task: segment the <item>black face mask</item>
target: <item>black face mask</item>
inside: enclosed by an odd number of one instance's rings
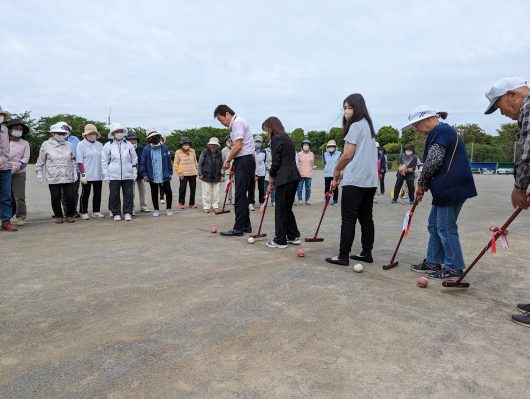
[[[160,137],[154,137],[149,140],[150,145],[151,144],[155,144],[156,145],[160,143]]]

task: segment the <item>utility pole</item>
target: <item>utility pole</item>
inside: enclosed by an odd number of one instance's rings
[[[469,162],[473,162],[474,148],[474,142],[472,142],[471,145],[471,161]]]
[[[111,105],[109,105],[109,109],[108,120],[108,126],[112,125],[111,124]]]
[[[516,161],[516,149],[517,143],[515,140],[514,144],[513,155],[513,163],[517,162]]]

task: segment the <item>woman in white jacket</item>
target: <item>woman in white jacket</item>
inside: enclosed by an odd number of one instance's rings
[[[65,140],[69,133],[62,124],[55,124],[50,127],[50,132],[52,136],[41,145],[38,158],[35,166],[36,176],[39,183],[43,183],[43,169],[46,168],[46,177],[49,187],[51,198],[51,203],[54,214],[55,223],[64,223],[64,217],[61,202],[61,192],[66,200],[66,222],[71,223],[75,222],[74,216],[76,209],[74,189],[74,183],[77,179],[77,165],[72,144]]]
[[[134,181],[137,177],[137,168],[138,158],[134,146],[126,140],[127,130],[118,123],[112,123],[110,127],[110,132],[108,138],[111,140],[103,146],[102,155],[102,168],[103,180],[110,185],[109,207],[114,217],[114,221],[120,221],[122,212],[120,189],[123,193],[123,209],[124,219],[128,221],[132,220],[133,206],[133,195]]]

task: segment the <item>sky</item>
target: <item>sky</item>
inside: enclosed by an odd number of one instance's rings
[[[127,126],[155,127],[162,132],[204,126],[220,126],[212,114],[217,104],[227,104],[249,122],[254,133],[260,131],[262,121],[273,115],[281,118],[288,132],[300,126],[305,130],[324,130],[340,125],[342,102],[347,95],[357,92],[363,95],[376,128],[387,125],[402,128],[414,106],[426,104],[438,111],[448,111],[450,124],[477,123],[492,135],[499,125],[510,121],[498,113],[488,117],[483,114],[487,104],[485,93],[495,81],[507,76],[530,78],[530,2],[526,0],[400,1],[380,0],[371,2],[355,0],[301,1],[202,0],[100,1],[18,1],[3,1],[0,50],[1,107],[15,113],[31,110],[34,117],[70,113],[105,122],[112,106],[111,120]]]

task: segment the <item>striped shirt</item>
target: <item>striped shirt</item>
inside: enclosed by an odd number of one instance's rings
[[[530,183],[530,95],[526,97],[526,98],[521,107],[518,120],[518,124],[521,130],[517,137],[518,142],[521,146],[521,159],[516,168],[515,173],[516,178],[514,187],[518,190],[526,191]]]

